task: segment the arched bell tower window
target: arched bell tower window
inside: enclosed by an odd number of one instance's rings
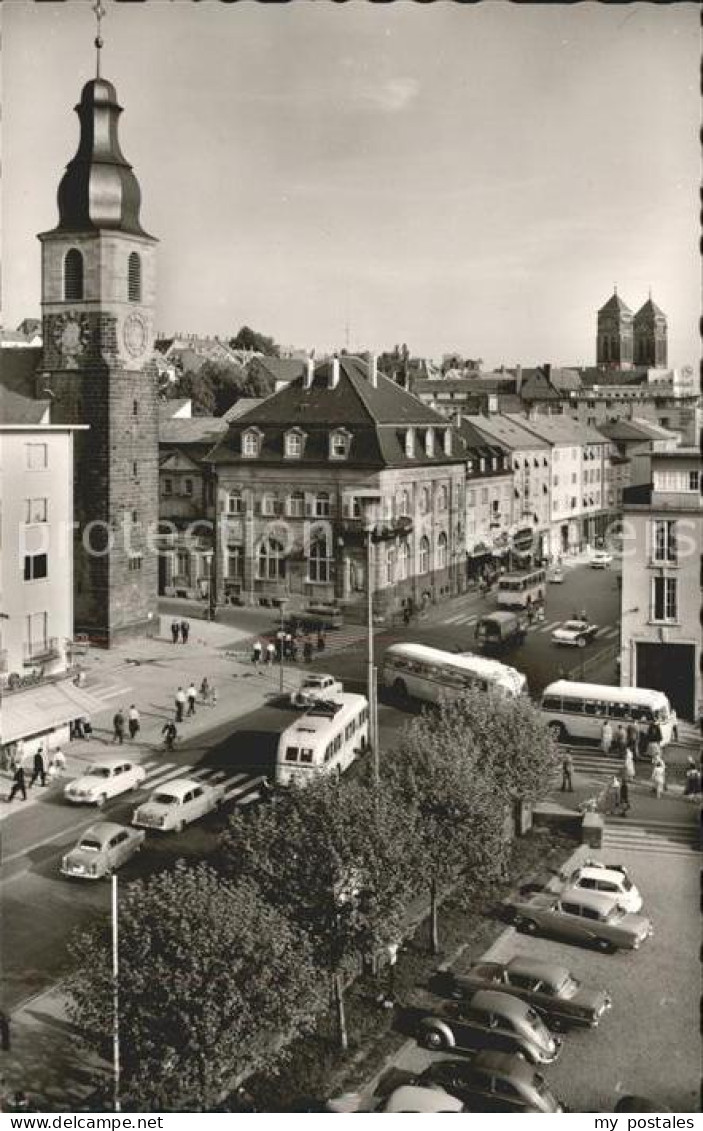
[[[142,291],[141,264],[140,256],[136,252],[132,252],[129,257],[128,264],[128,299],[132,302],[140,302]]]
[[[69,301],[82,300],[84,296],[84,268],[83,257],[80,251],[74,247],[67,252],[64,262],[64,299]]]

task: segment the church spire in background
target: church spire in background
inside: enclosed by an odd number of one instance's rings
[[[101,23],[106,14],[106,10],[103,6],[101,0],[96,0],[92,7],[94,13],[96,18],[96,36],[94,42],[96,50],[96,78],[100,79],[101,75],[100,68],[101,57],[100,53],[104,43],[101,34]]]

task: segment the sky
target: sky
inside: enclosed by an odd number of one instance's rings
[[[142,186],[142,225],[160,240],[157,330],[231,336],[245,323],[287,346],[384,350],[405,341],[413,354],[435,357],[456,350],[486,365],[595,364],[596,311],[616,288],[634,312],[651,295],[669,318],[669,364],[697,363],[701,284],[698,250],[699,120],[698,74],[700,51],[697,4],[515,5],[491,0],[476,5],[294,1],[286,6],[214,0],[147,0],[139,4],[104,0],[102,74],[115,84],[122,107],[120,143]],[[56,189],[78,142],[78,120],[72,110],[95,67],[92,0],[4,0],[2,7],[3,322],[8,329],[40,311],[40,247],[35,235],[57,223]]]

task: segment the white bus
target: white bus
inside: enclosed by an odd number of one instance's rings
[[[281,733],[277,753],[275,780],[277,785],[287,785],[294,781],[303,786],[318,774],[342,773],[368,745],[369,712],[366,697],[357,694],[337,693],[331,701],[319,701]]]
[[[527,690],[526,676],[514,668],[495,660],[469,653],[452,653],[420,644],[402,643],[390,646],[385,653],[382,672],[383,685],[401,699],[410,697],[429,702],[438,702],[443,696],[456,697],[470,688],[495,689],[507,695],[516,696]]]
[[[546,570],[541,568],[522,572],[508,573],[500,577],[498,581],[497,602],[499,606],[524,608],[531,604],[538,604],[544,601],[546,586]]]
[[[600,741],[603,722],[608,719],[614,727],[631,722],[658,723],[662,733],[662,745],[667,745],[672,737],[671,708],[666,695],[659,691],[636,687],[622,687],[558,680],[544,688],[540,708],[548,725],[559,741],[566,741],[571,738],[585,738],[596,744]]]

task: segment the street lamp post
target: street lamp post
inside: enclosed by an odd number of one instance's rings
[[[120,1085],[120,1074],[121,1070],[120,1051],[119,998],[119,954],[118,931],[118,876],[112,875],[111,905],[112,915],[112,978],[113,1000],[112,1036],[113,1052],[113,1107],[115,1112],[121,1112]]]
[[[281,598],[280,609],[280,626],[279,639],[280,647],[279,670],[279,690],[282,697],[284,692],[284,674],[285,636],[284,621],[285,601]]]
[[[373,577],[372,573],[373,563],[372,541],[373,527],[369,524],[366,531],[367,553],[367,632],[368,644],[367,667],[367,694],[369,706],[369,731],[372,759],[372,770],[374,787],[378,786],[380,776],[379,761],[377,713],[377,689],[374,650],[373,597]]]

